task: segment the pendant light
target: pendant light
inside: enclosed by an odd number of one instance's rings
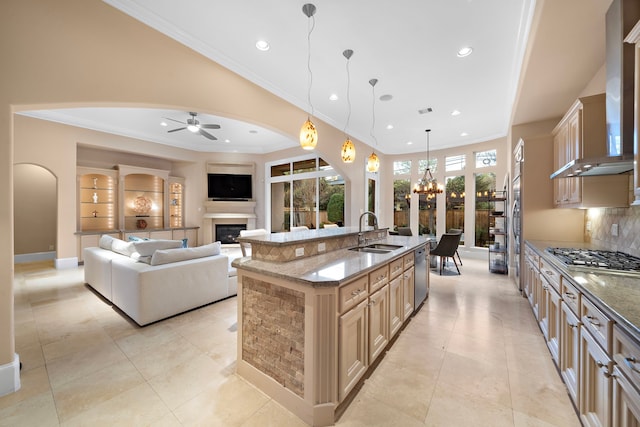
[[[370,133],[375,143],[375,146],[377,146],[377,140],[374,133],[375,123],[375,86],[379,80],[375,79],[372,79],[368,81],[372,88],[373,99],[372,106],[372,125]],[[379,159],[374,150],[368,158],[367,163],[367,171],[373,173],[378,172],[380,164]]]
[[[441,185],[438,184],[436,180],[432,175],[430,168],[429,147],[429,141],[430,129],[426,129],[425,132],[427,133],[426,144],[426,168],[423,177],[418,181],[414,187],[413,191],[414,193],[423,194],[427,195],[428,198],[433,195],[442,193],[443,189]]]
[[[348,49],[343,51],[343,55],[347,60],[346,66],[347,74],[347,94],[348,114],[347,119],[344,130],[345,136],[345,140],[342,146],[341,153],[341,158],[344,163],[353,163],[355,159],[356,152],[355,147],[348,135],[347,132],[351,114],[351,106],[349,92],[350,94],[350,84],[349,61],[353,54],[353,50]]]
[[[303,6],[302,11],[308,19],[308,32],[307,36],[308,46],[308,57],[307,66],[309,74],[308,97],[308,101],[310,108],[310,112],[305,122],[302,126],[300,132],[300,143],[302,148],[306,150],[313,150],[317,143],[318,137],[316,128],[310,118],[313,114],[313,107],[311,101],[312,71],[310,66],[311,52],[311,34],[315,26],[315,21],[314,17],[316,10],[315,5],[308,3]]]

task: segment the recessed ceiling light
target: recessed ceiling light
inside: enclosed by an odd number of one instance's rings
[[[255,45],[258,50],[263,51],[268,51],[270,48],[270,46],[268,42],[264,40],[258,40]]]
[[[224,141],[225,143],[229,143],[232,142],[228,139],[225,139]]]
[[[382,101],[389,101],[393,99],[393,96],[389,94],[381,95],[379,99]]]
[[[460,136],[465,137],[469,135],[467,132],[462,132],[460,135]]]
[[[466,47],[464,47],[458,50],[457,55],[459,57],[465,57],[469,55],[473,52],[473,48],[468,46]]]
[[[405,144],[410,145],[414,144],[413,143],[412,141],[409,141]]]
[[[333,93],[329,96],[329,100],[334,101],[338,100],[339,98],[337,94]]]
[[[391,124],[388,124],[386,127],[387,130],[390,130],[394,128],[395,127]]]
[[[451,112],[452,117],[453,116],[457,116],[461,114],[461,112],[459,110],[455,109]]]
[[[164,127],[168,126],[168,125],[165,121],[161,121],[163,122],[160,122],[160,125]]]

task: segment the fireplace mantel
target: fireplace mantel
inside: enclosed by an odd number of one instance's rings
[[[256,228],[256,217],[255,210],[256,202],[252,201],[204,201],[205,213],[203,216],[203,234],[204,244],[211,243],[215,240],[215,224],[246,224],[248,230]]]

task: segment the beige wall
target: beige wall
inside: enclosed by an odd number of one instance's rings
[[[14,230],[15,234],[14,251],[16,255],[53,251],[56,245],[57,193],[57,179],[50,171],[40,166],[31,164],[17,164],[14,168]]]

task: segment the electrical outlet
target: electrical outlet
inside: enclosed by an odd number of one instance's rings
[[[618,236],[618,224],[612,224],[611,229],[611,235],[615,237]]]
[[[586,231],[591,231],[592,224],[591,221],[587,221],[586,224]]]
[[[322,242],[318,244],[318,252],[322,252],[326,251],[326,244],[323,242]]]
[[[304,256],[304,248],[302,247],[300,248],[296,248],[295,252],[295,256],[297,257]]]

